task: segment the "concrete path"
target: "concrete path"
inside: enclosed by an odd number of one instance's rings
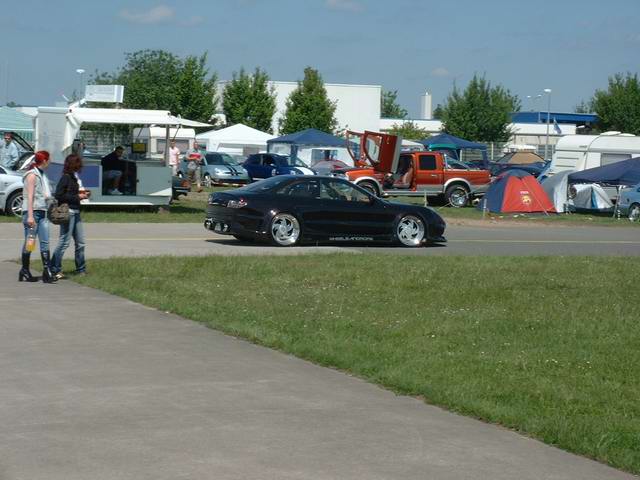
[[[412,398],[401,397],[344,374],[223,335],[195,323],[65,281],[55,285],[17,283],[17,265],[0,262],[0,480],[204,479],[227,480],[346,479],[381,480],[421,479],[619,480],[636,478],[503,429],[449,413]]]
[[[292,248],[279,248],[266,245],[240,242],[231,237],[219,235],[207,231],[199,224],[86,224],[88,243],[87,258],[97,258],[114,256],[177,255],[254,255],[261,254],[293,255],[309,253],[353,252],[364,251],[405,255],[640,255],[640,228],[626,227],[582,227],[552,226],[495,225],[487,222],[486,226],[449,226],[446,233],[449,243],[445,246],[415,249],[354,246],[308,246]],[[17,258],[22,242],[21,224],[0,223],[0,260],[12,260]],[[58,231],[58,227],[53,227],[53,245]]]

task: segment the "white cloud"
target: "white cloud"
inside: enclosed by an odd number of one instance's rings
[[[122,10],[120,13],[120,17],[126,21],[131,23],[146,24],[154,24],[166,22],[174,18],[175,14],[173,9],[165,5],[159,5],[149,10],[138,12],[133,12],[127,9]]]
[[[436,77],[447,77],[451,75],[451,73],[444,67],[437,67],[431,71],[431,74]]]
[[[362,4],[354,0],[326,0],[325,3],[326,7],[336,10],[341,10],[345,11],[358,12],[363,10]]]

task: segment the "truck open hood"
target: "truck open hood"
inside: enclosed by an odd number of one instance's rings
[[[399,136],[369,131],[362,133],[347,131],[347,148],[356,166],[370,165],[375,170],[382,173],[394,173],[397,169],[402,144],[402,140]]]

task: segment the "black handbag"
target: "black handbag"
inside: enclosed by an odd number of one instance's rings
[[[47,216],[50,222],[56,225],[68,224],[70,218],[69,205],[65,203],[62,204],[58,204],[57,200],[54,199],[52,204],[48,207],[48,214]]]

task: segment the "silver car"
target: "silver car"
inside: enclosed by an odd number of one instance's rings
[[[211,152],[207,152],[202,160],[200,164],[202,181],[205,186],[218,185],[235,185],[246,184],[250,182],[249,176],[246,170],[230,155],[226,153]],[[187,161],[181,160],[179,175],[187,177]]]
[[[21,216],[22,212],[23,190],[22,172],[9,171],[0,165],[0,209],[7,215]]]
[[[620,194],[620,198],[618,202],[618,208],[621,215],[626,215],[632,221],[640,221],[640,183],[632,187],[623,189]]]

